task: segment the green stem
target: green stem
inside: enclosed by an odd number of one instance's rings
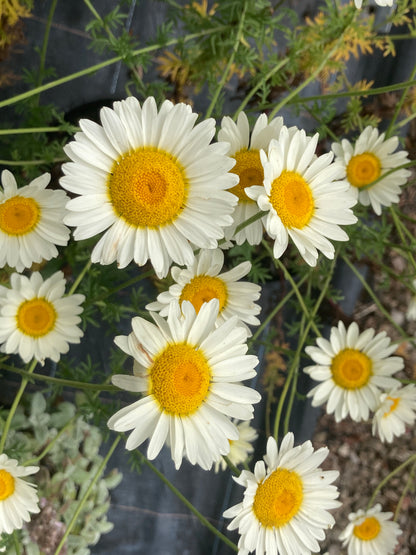
[[[57,0],[53,0],[49,11],[44,33],[43,36],[43,42],[41,51],[40,55],[40,59],[39,70],[36,84],[38,88],[41,85],[43,78],[45,67],[46,54],[49,40],[50,31],[52,23],[53,18],[57,4]]]
[[[91,267],[93,261],[89,260],[88,260],[84,267],[73,283],[67,295],[71,295],[75,292],[82,280],[85,275]]]
[[[380,34],[379,33],[378,38],[382,39],[387,38],[390,40],[394,41],[403,40],[413,40],[416,38],[416,34],[413,32],[414,33],[402,34],[392,34],[384,35]]]
[[[23,377],[20,387],[16,394],[15,398],[11,407],[9,411],[7,419],[4,428],[2,436],[0,440],[0,453],[3,453],[7,437],[11,424],[12,420],[29,380],[29,377]],[[32,374],[35,368],[37,363],[36,359],[33,359],[27,371],[28,376]]]
[[[61,386],[85,390],[102,391],[120,391],[116,386],[103,384],[96,384],[88,382],[83,382],[44,375],[35,373],[10,366],[0,361],[0,368],[13,373],[20,375],[28,381],[39,381]]]
[[[412,467],[409,474],[409,477],[402,492],[399,500],[396,507],[393,518],[393,521],[397,521],[403,502],[410,489],[413,488],[414,480],[415,480],[416,468],[416,462],[415,462]]]
[[[395,127],[397,119],[401,111],[407,94],[410,88],[410,85],[405,87],[402,93],[401,97],[399,101],[396,105],[395,110],[386,133],[386,137],[389,137],[392,133]],[[411,74],[410,81],[414,81],[416,74],[416,65],[415,63]]]
[[[266,212],[268,211],[260,211],[255,214],[246,220],[240,223],[236,228],[234,232],[234,236],[235,235],[241,231],[241,230],[250,225],[254,222],[258,220],[268,213]]]
[[[308,319],[311,320],[311,315],[308,309],[305,304],[303,297],[299,290],[298,286],[291,275],[286,268],[279,259],[273,259],[274,260],[275,265],[282,271],[285,278],[291,285],[297,297],[302,310]],[[320,336],[321,334],[318,328],[315,323],[311,321],[311,325],[313,329],[317,336]],[[268,244],[264,239],[262,243],[268,251],[273,258],[272,250]]]
[[[326,55],[319,66],[314,70],[310,76],[297,87],[290,92],[286,97],[282,99],[280,103],[278,103],[272,111],[269,116],[269,121],[287,104],[295,97],[308,85],[313,82],[325,66],[328,61],[334,53],[338,48],[340,43],[344,40],[344,34],[342,34],[340,38],[337,40],[336,44]]]
[[[223,458],[229,468],[235,476],[239,476],[241,472],[230,460],[226,455],[222,455]]]
[[[335,255],[320,294],[315,304],[309,320],[301,337],[296,350],[292,364],[285,382],[285,385],[282,392],[277,409],[274,426],[274,436],[277,442],[281,416],[286,396],[292,379],[295,375],[298,369],[301,351],[305,342],[306,342],[313,320],[316,315],[323,300],[324,299],[331,280],[337,259],[337,255]],[[288,429],[290,416],[290,412],[288,409],[285,421],[285,429]],[[304,320],[305,312],[302,317],[302,323]]]
[[[409,123],[414,119],[416,118],[416,112],[407,117],[407,118],[402,119],[397,125],[397,127],[401,129],[403,127]]]
[[[140,274],[139,275],[124,282],[118,286],[113,288],[105,293],[97,297],[91,299],[87,299],[83,305],[86,306],[99,302],[115,293],[128,287],[141,281],[142,280],[155,275],[153,270],[148,271]]]
[[[293,406],[295,395],[297,390],[297,386],[299,371],[300,360],[301,356],[301,352],[303,345],[307,338],[307,334],[303,334],[304,339],[299,344],[295,356],[293,364],[293,369],[290,381],[290,394],[289,399],[287,405],[286,412],[283,425],[283,436],[289,431],[290,418]],[[305,315],[303,315],[301,321],[300,330],[302,330],[304,326],[305,320]],[[309,333],[309,326],[308,331]]]
[[[14,547],[16,554],[16,555],[20,555],[21,551],[20,550],[20,545],[17,531],[15,529],[13,532],[13,539]]]
[[[37,166],[45,164],[49,164],[59,162],[64,162],[69,159],[66,157],[59,157],[52,160],[25,160],[21,161],[7,160],[0,160],[0,165],[9,166]]]
[[[308,106],[304,105],[303,108],[308,112],[311,117],[315,119],[318,123],[325,131],[329,138],[330,136],[334,142],[339,142],[339,138],[318,116],[313,110],[308,108]]]
[[[380,302],[375,294],[364,278],[360,273],[355,267],[353,263],[344,255],[342,255],[342,258],[352,271],[359,280],[370,296],[378,308],[396,330],[397,330],[401,337],[408,339],[408,337],[404,330],[394,321],[389,313]]]
[[[233,119],[236,120],[240,112],[243,111],[246,106],[251,99],[255,94],[263,85],[265,83],[278,71],[282,68],[289,62],[289,57],[284,58],[277,64],[258,82],[256,86],[251,89],[242,102],[234,114]]]
[[[209,106],[207,110],[205,118],[208,119],[211,115],[214,109],[220,94],[229,76],[230,69],[234,61],[235,56],[240,45],[241,41],[247,6],[247,0],[245,0],[242,11],[238,28],[236,37],[231,54],[225,69],[216,89],[212,98]]]
[[[287,302],[295,293],[295,289],[291,289],[284,297],[269,313],[267,317],[263,320],[261,324],[257,329],[253,336],[249,338],[248,342],[249,346],[253,344],[262,332],[267,325],[283,307]],[[298,289],[306,280],[310,276],[306,273],[299,281],[297,284]]]
[[[369,89],[353,90],[335,93],[328,93],[324,96],[320,95],[313,95],[306,97],[296,98],[290,101],[291,104],[312,102],[318,100],[336,99],[354,96],[364,96],[377,95],[396,91],[408,87],[414,86],[416,83],[415,79],[410,81],[404,81],[391,85]]]
[[[84,0],[84,4],[88,7],[96,19],[102,22],[103,21],[101,17],[89,0]]]
[[[62,127],[57,126],[55,127],[48,127],[26,128],[3,129],[0,129],[0,136],[5,135],[25,134],[40,133],[47,133],[58,132],[62,131]],[[74,129],[78,129],[75,126]]]
[[[227,545],[236,552],[238,552],[238,547],[230,540],[212,525],[190,502],[166,477],[166,476],[159,471],[140,451],[137,451],[143,461],[159,478],[183,503],[198,519],[200,522],[218,537]]]
[[[89,496],[94,486],[104,471],[107,464],[110,458],[118,444],[122,436],[118,436],[114,441],[107,454],[98,468],[91,482],[81,500],[80,500],[72,518],[68,525],[62,538],[58,546],[55,551],[54,555],[59,555],[59,554],[64,546],[67,539],[75,524],[77,519]]]
[[[68,428],[72,426],[78,416],[76,415],[72,416],[56,435],[53,439],[51,439],[41,453],[35,457],[24,462],[22,466],[27,466],[35,464],[45,457],[46,455],[52,448],[58,439],[66,432]]]
[[[280,395],[279,401],[276,412],[273,431],[273,436],[277,442],[278,440],[278,435],[280,424],[281,417],[285,400],[292,380],[294,374],[297,370],[300,350],[304,340],[307,339],[302,337],[302,341],[299,341],[297,349],[292,363],[285,379],[284,386]],[[302,315],[302,322],[304,321],[305,315]],[[309,331],[309,324],[306,328],[307,331]]]
[[[124,58],[121,56],[117,56],[71,74],[45,84],[20,94],[4,100],[0,102],[0,108],[11,105],[36,95],[50,89],[90,74],[121,61]],[[219,26],[182,37],[172,39],[163,44],[150,45],[133,51],[133,55],[139,55],[144,53],[156,51],[162,47],[168,47],[176,44],[179,42],[185,42],[222,31],[227,28],[224,24]]]
[[[391,205],[390,212],[394,222],[396,229],[404,247],[408,247],[403,231],[403,227],[405,227],[400,219],[397,214],[395,207]],[[416,274],[416,263],[411,249],[407,254],[408,255],[408,259]]]
[[[367,510],[372,506],[376,497],[379,492],[389,480],[402,471],[405,467],[414,462],[416,462],[416,454],[414,454],[388,474],[378,485],[374,491],[367,505]]]

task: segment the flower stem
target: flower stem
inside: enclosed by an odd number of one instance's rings
[[[404,247],[407,248],[408,246],[404,235],[403,228],[405,227],[403,223],[400,219],[396,211],[395,207],[390,207],[390,212],[394,222],[396,229]],[[413,249],[411,249],[407,252],[408,260],[416,273],[416,262],[412,253]]]
[[[406,496],[409,491],[413,486],[415,480],[416,470],[416,461],[415,461],[410,471],[409,476],[396,507],[393,518],[393,521],[397,521],[403,502]]]
[[[259,210],[259,212],[258,212],[246,220],[240,223],[236,228],[234,232],[234,236],[238,233],[243,229],[251,224],[261,218],[268,213],[266,212],[268,211],[263,211]]]
[[[235,476],[239,476],[241,472],[230,460],[228,456],[224,455],[223,454],[223,458],[229,468]]]
[[[301,352],[306,341],[314,318],[325,296],[331,280],[337,259],[337,255],[335,255],[320,294],[315,304],[309,319],[306,325],[303,333],[299,341],[290,369],[286,378],[285,384],[278,403],[274,425],[274,436],[277,442],[281,416],[285,400],[287,395],[292,378],[294,378],[298,370]],[[289,401],[289,405],[285,419],[285,430],[288,431],[291,408],[293,404],[294,396],[294,391]],[[306,312],[302,316],[302,326],[305,317],[307,317]],[[294,386],[296,388],[296,382]]]
[[[28,381],[41,381],[62,386],[85,390],[102,391],[116,391],[120,390],[116,386],[103,384],[96,384],[88,382],[83,382],[44,375],[35,373],[10,366],[0,361],[0,368],[16,374],[20,375]]]
[[[20,547],[18,535],[16,530],[14,530],[13,533],[13,540],[15,552],[15,555],[20,555],[21,551],[20,552]]]
[[[199,521],[227,545],[236,552],[238,551],[238,547],[210,523],[207,518],[203,516],[181,492],[168,480],[165,475],[161,472],[139,451],[137,451],[143,461],[159,478],[186,506],[198,519]]]
[[[415,79],[410,81],[406,81],[386,86],[367,89],[345,91],[336,93],[326,93],[324,97],[321,95],[315,95],[299,98],[295,98],[290,101],[290,104],[313,102],[317,100],[325,100],[343,98],[357,96],[362,96],[377,95],[404,89],[404,88],[414,86],[416,83]]]
[[[96,19],[102,22],[103,21],[101,17],[95,8],[91,3],[89,0],[84,0],[84,4],[88,7]]]
[[[52,23],[53,18],[57,4],[57,0],[52,0],[51,7],[50,7],[46,24],[43,39],[42,48],[40,54],[40,61],[38,74],[36,84],[38,88],[41,85],[43,78],[45,67],[46,54],[49,40],[50,31]]]
[[[4,450],[5,444],[12,420],[18,406],[21,398],[29,381],[29,377],[23,377],[20,387],[16,394],[15,398],[9,412],[4,428],[2,436],[0,440],[0,455]],[[35,368],[37,363],[36,359],[33,359],[27,371],[27,375],[30,376],[33,372]]]
[[[5,135],[25,134],[40,133],[47,133],[58,132],[62,131],[62,127],[58,126],[53,127],[42,127],[22,128],[4,129],[0,129],[0,136]]]
[[[27,466],[32,465],[40,461],[51,449],[54,445],[57,440],[72,426],[78,416],[76,414],[71,417],[65,425],[59,431],[54,438],[50,440],[46,446],[40,454],[24,462],[22,466]]]
[[[218,100],[220,94],[229,76],[230,69],[234,61],[234,59],[241,42],[242,34],[245,20],[245,16],[247,7],[247,0],[245,0],[242,11],[238,28],[236,37],[231,54],[225,69],[216,89],[212,98],[209,106],[206,113],[205,119],[208,119],[211,115],[213,111]]]
[[[306,306],[301,293],[298,286],[290,274],[280,260],[281,259],[273,259],[276,266],[282,271],[285,278],[291,285],[298,299],[300,305],[303,311],[308,318],[311,322],[312,327],[317,336],[320,336],[321,334],[318,328],[315,323],[311,320],[311,316],[307,307]],[[273,254],[271,249],[267,242],[263,239],[262,243],[269,252],[272,258],[273,258]]]
[[[13,160],[0,160],[0,165],[9,166],[36,166],[45,164],[49,164],[57,162],[63,162],[67,161],[67,157],[58,157],[51,160],[21,160],[17,161]]]
[[[392,478],[397,474],[401,472],[405,467],[412,463],[416,462],[416,454],[413,454],[405,461],[388,474],[378,485],[375,489],[367,505],[367,511],[373,504],[375,499],[379,492],[388,482]]]
[[[342,258],[352,271],[359,280],[370,296],[378,308],[391,324],[398,332],[400,336],[407,340],[408,337],[404,330],[393,319],[389,313],[380,302],[376,295],[371,288],[367,283],[365,279],[355,267],[353,263],[344,255],[342,255]]]
[[[395,128],[397,119],[401,111],[408,92],[411,86],[412,85],[407,85],[404,89],[400,98],[399,102],[397,102],[394,113],[392,117],[388,128],[386,132],[386,137],[390,136]],[[416,74],[416,64],[415,64],[412,71],[409,81],[414,81]]]
[[[310,76],[297,87],[294,89],[276,105],[269,115],[269,121],[287,104],[294,98],[308,85],[313,81],[314,81],[319,74],[323,69],[328,61],[334,53],[338,48],[340,44],[344,39],[344,34],[342,34],[337,41],[334,47],[330,49],[318,67],[314,70]]]
[[[118,436],[114,441],[107,454],[98,468],[87,489],[81,500],[80,500],[71,520],[68,525],[62,538],[56,550],[55,551],[54,555],[59,555],[66,542],[67,538],[72,530],[80,513],[88,498],[94,486],[104,471],[107,464],[110,458],[118,444],[122,436]]]
[[[240,112],[243,110],[254,95],[263,85],[265,83],[278,71],[282,68],[289,62],[289,57],[284,58],[277,64],[259,81],[255,87],[253,87],[243,100],[233,116],[233,119],[236,120]]]
[[[73,295],[76,290],[81,282],[83,278],[90,268],[93,262],[89,259],[80,273],[75,280],[70,289],[67,295]]]
[[[248,341],[249,347],[255,341],[262,332],[267,325],[283,307],[287,302],[295,293],[295,289],[292,288],[274,308],[270,312],[267,317],[266,317],[253,335]],[[299,281],[297,284],[297,288],[299,289],[309,276],[308,274],[305,274]]]
[[[137,283],[144,279],[145,279],[154,275],[154,270],[150,270],[142,273],[135,277],[128,280],[97,297],[92,298],[85,301],[84,306],[96,303],[103,300],[108,297],[117,292]]]
[[[91,74],[99,70],[114,64],[122,60],[123,56],[117,56],[99,63],[79,71],[34,88],[30,90],[7,99],[0,101],[0,108],[14,104],[50,89],[74,80],[83,76]],[[217,32],[225,30],[228,26],[222,25],[217,26],[217,27],[190,34],[183,37],[172,39],[163,44],[156,44],[147,46],[133,51],[133,55],[139,55],[145,53],[154,51],[164,47],[172,46],[180,42],[182,43],[205,36],[213,34]]]

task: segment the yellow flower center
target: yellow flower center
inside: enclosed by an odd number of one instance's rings
[[[392,401],[392,403],[389,410],[384,413],[383,416],[383,417],[387,417],[388,415],[392,413],[397,409],[400,399],[399,397],[395,398],[390,396],[387,396],[387,399],[391,401]]]
[[[49,333],[54,327],[56,321],[57,315],[56,311],[52,303],[43,298],[36,298],[31,300],[25,301],[19,306],[16,317],[18,329],[24,334],[35,338],[43,336]]]
[[[31,232],[38,222],[40,218],[40,208],[36,201],[32,198],[28,198],[19,196],[15,196],[0,204],[0,230],[9,235],[19,236]]]
[[[136,227],[155,227],[169,224],[178,217],[185,206],[189,185],[184,169],[176,158],[167,152],[150,147],[144,147],[124,155],[114,163],[107,183],[109,197],[116,213],[129,224]]]
[[[180,298],[180,303],[185,300],[190,301],[193,305],[197,313],[198,313],[203,303],[208,302],[215,298],[219,300],[219,313],[223,308],[227,299],[227,289],[225,283],[219,278],[206,275],[200,275],[194,277],[183,289]]]
[[[372,361],[367,355],[355,349],[346,348],[338,353],[332,360],[331,369],[334,382],[340,387],[346,389],[359,389],[367,384],[372,373]]]
[[[171,415],[184,416],[194,413],[206,399],[209,389],[211,378],[211,370],[203,353],[195,347],[184,342],[167,346],[155,359],[149,370],[150,382],[150,393],[155,397],[162,410]]]
[[[311,219],[314,212],[314,201],[311,190],[308,184],[302,176],[295,171],[284,170],[271,184],[270,202],[286,228],[296,228],[300,229],[306,226]]]
[[[351,185],[358,188],[363,187],[371,183],[379,177],[381,173],[381,162],[372,152],[366,152],[365,153],[353,156],[350,160],[347,166],[347,178]]]
[[[253,510],[259,522],[265,527],[278,527],[283,526],[291,520],[298,512],[302,502],[303,496],[303,489],[302,480],[296,472],[288,470],[284,468],[277,468],[271,475],[258,485],[253,504]]]
[[[356,537],[361,540],[368,541],[372,540],[377,537],[381,529],[381,526],[378,520],[374,517],[368,517],[359,525],[355,526],[353,532]]]
[[[244,188],[256,185],[263,185],[264,175],[263,167],[261,163],[259,151],[255,149],[251,150],[243,149],[235,154],[234,156],[236,163],[230,172],[237,174],[240,180],[237,185],[230,189],[230,192],[236,195],[239,199],[241,201],[254,203],[255,202],[246,195]]]
[[[15,480],[13,476],[7,471],[1,468],[0,473],[0,501],[3,501],[13,494],[15,489]]]

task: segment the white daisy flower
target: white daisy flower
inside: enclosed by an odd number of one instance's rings
[[[260,212],[257,203],[246,195],[244,189],[254,185],[262,186],[264,177],[264,172],[260,157],[260,149],[267,150],[272,138],[277,138],[283,125],[283,117],[276,117],[269,124],[266,114],[261,114],[256,120],[250,138],[250,128],[248,118],[244,112],[240,112],[236,124],[229,116],[223,117],[218,135],[219,140],[228,143],[230,148],[228,152],[237,162],[230,172],[237,174],[240,182],[230,190],[239,198],[233,214],[234,224],[225,230],[226,238],[234,240],[239,246],[246,241],[253,246],[261,242],[263,235],[263,226],[260,219],[245,227],[234,235],[236,227]]]
[[[4,267],[6,264],[20,272],[29,267],[35,262],[39,264],[43,259],[49,260],[57,256],[58,251],[55,245],[66,245],[69,239],[70,231],[62,222],[66,212],[65,207],[68,198],[64,191],[51,190],[46,188],[50,180],[50,174],[46,173],[33,180],[30,184],[19,188],[13,175],[9,170],[3,170],[1,177],[3,188],[0,187],[0,267]]]
[[[360,510],[356,513],[351,513],[348,518],[350,522],[344,531],[340,534],[339,538],[343,543],[343,547],[348,546],[348,555],[393,555],[397,541],[397,536],[402,533],[397,523],[390,520],[393,515],[391,512],[381,512],[381,505],[377,504],[372,508],[366,511]]]
[[[255,550],[257,555],[274,555],[278,553],[288,555],[308,554],[320,551],[318,541],[325,539],[325,530],[333,526],[334,518],[328,511],[341,505],[336,499],[340,493],[332,483],[340,474],[336,471],[323,471],[319,466],[328,454],[328,448],[320,448],[315,452],[310,441],[294,447],[294,436],[290,432],[283,438],[279,451],[275,439],[270,437],[267,443],[267,453],[262,461],[257,461],[253,473],[243,470],[239,477],[233,477],[238,484],[246,488],[242,502],[225,511],[224,516],[233,519],[227,528],[231,530],[238,529],[241,536],[238,543],[239,555],[244,555]]]
[[[275,241],[273,251],[275,258],[279,258],[287,248],[289,237],[293,240],[301,255],[310,266],[316,265],[319,250],[328,258],[334,258],[334,247],[328,239],[342,241],[348,240],[348,235],[338,226],[356,223],[357,219],[350,209],[356,202],[350,193],[348,183],[337,179],[342,177],[342,168],[332,163],[333,154],[329,153],[316,157],[315,152],[318,139],[318,133],[312,138],[307,136],[303,130],[290,131],[284,126],[277,141],[273,139],[269,145],[268,156],[261,150],[261,160],[264,167],[264,187],[253,186],[245,190],[247,196],[257,201],[259,209],[269,212],[263,218],[264,225],[269,236]]]
[[[39,272],[33,272],[30,278],[15,273],[10,276],[11,290],[0,285],[0,351],[9,354],[19,354],[24,362],[29,362],[33,357],[43,364],[45,358],[50,358],[56,362],[60,359],[60,354],[68,352],[69,348],[68,343],[79,343],[83,333],[77,325],[82,319],[78,316],[83,310],[80,305],[85,299],[84,295],[79,294],[64,296],[66,282],[61,271],[60,270],[44,281]]]
[[[383,7],[389,6],[387,7],[392,7],[395,0],[375,0],[375,3],[380,6]],[[355,4],[355,5],[359,10],[362,6],[362,1],[364,0],[354,0]]]
[[[227,456],[230,461],[233,465],[237,466],[245,462],[254,451],[253,442],[257,439],[258,435],[257,431],[250,425],[249,421],[245,421],[238,423],[235,420],[239,436],[237,440],[230,440],[230,450]],[[229,467],[226,462],[222,457],[221,460],[215,463],[214,470],[216,474],[219,470],[224,471]]]
[[[407,386],[390,391],[386,394],[382,394],[380,398],[380,405],[376,411],[373,420],[372,434],[380,436],[381,441],[392,442],[394,437],[405,434],[406,425],[413,425],[416,419],[416,388],[412,383]]]
[[[389,356],[396,350],[396,346],[390,344],[390,340],[384,331],[375,335],[375,330],[371,328],[360,334],[358,326],[354,321],[347,330],[341,320],[336,327],[331,327],[330,340],[320,337],[316,341],[318,346],[308,346],[305,350],[308,355],[316,364],[303,369],[313,379],[322,383],[312,389],[307,396],[312,398],[312,406],[317,407],[327,402],[326,411],[329,415],[334,412],[336,423],[350,415],[354,421],[368,420],[369,410],[374,411],[378,406],[381,390],[389,390],[399,386],[400,382],[391,376],[404,367],[403,358],[396,356]]]
[[[382,206],[388,207],[398,202],[401,191],[401,186],[405,184],[411,173],[406,169],[400,169],[383,177],[388,171],[409,162],[408,154],[404,149],[394,153],[399,144],[398,137],[392,137],[385,140],[385,133],[379,134],[378,129],[369,126],[364,129],[353,146],[347,139],[342,139],[341,143],[332,143],[332,149],[336,156],[335,162],[341,166],[347,179],[351,186],[351,190],[356,199],[364,206],[371,205],[376,214],[380,215]],[[370,184],[379,179],[374,185]]]
[[[406,316],[409,321],[414,320],[416,320],[416,295],[413,295],[408,305],[408,310],[407,308]],[[413,280],[412,284],[415,289],[416,287],[416,280]]]
[[[123,389],[144,394],[141,399],[117,412],[108,421],[109,428],[118,431],[132,430],[125,447],[131,451],[150,438],[146,457],[155,459],[167,439],[176,468],[180,467],[184,455],[193,464],[198,464],[205,469],[211,469],[212,463],[230,451],[230,440],[238,440],[238,430],[229,417],[250,421],[253,414],[253,404],[260,400],[260,393],[239,383],[254,376],[258,358],[253,355],[247,355],[246,330],[238,324],[237,316],[214,328],[218,313],[218,300],[214,299],[203,305],[197,315],[191,302],[183,301],[181,309],[177,302],[171,302],[167,321],[156,313],[150,313],[156,325],[138,317],[132,320],[133,332],[128,336],[117,336],[114,341],[122,350],[134,358],[134,376],[116,375],[112,377],[112,383]]]
[[[261,307],[254,302],[260,298],[261,286],[252,283],[237,281],[249,273],[252,264],[247,261],[224,273],[220,273],[224,262],[224,253],[219,249],[212,250],[202,250],[200,254],[196,256],[193,263],[185,269],[181,269],[175,266],[171,270],[171,275],[175,282],[168,290],[159,294],[156,301],[145,306],[147,310],[159,311],[162,316],[168,316],[170,303],[174,300],[180,303],[184,301],[190,301],[198,313],[202,304],[214,298],[219,300],[219,311],[217,321],[217,326],[236,314],[241,322],[251,325],[261,324],[256,315],[260,313]]]
[[[5,453],[0,454],[0,534],[4,533],[11,534],[14,530],[22,528],[24,522],[30,522],[30,513],[39,513],[38,498],[35,485],[25,481],[22,477],[26,477],[39,471],[39,467],[35,466],[19,466],[17,460],[9,458]]]
[[[154,98],[150,97],[141,106],[135,97],[114,103],[113,109],[103,107],[100,113],[102,126],[88,120],[79,120],[82,132],[75,134],[75,140],[65,147],[65,152],[74,161],[63,165],[64,177],[60,180],[63,187],[80,196],[67,204],[70,213],[65,220],[68,225],[77,226],[74,235],[76,240],[85,239],[106,231],[93,250],[91,261],[109,264],[117,260],[119,267],[125,267],[133,260],[141,267],[149,258],[159,278],[165,277],[172,261],[181,265],[193,263],[193,252],[191,243],[200,248],[216,248],[218,240],[224,237],[223,228],[233,223],[231,217],[237,198],[226,190],[234,186],[239,179],[229,172],[235,162],[224,154],[228,146],[222,143],[210,144],[215,132],[215,121],[210,119],[196,125],[197,114],[192,112],[191,107],[181,103],[174,105],[166,99],[158,112]]]

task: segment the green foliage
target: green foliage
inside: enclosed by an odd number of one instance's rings
[[[30,524],[18,533],[20,544],[25,548],[27,555],[40,555],[42,551],[53,553],[59,542],[77,507],[103,459],[100,453],[103,441],[101,433],[98,428],[88,423],[87,419],[79,415],[79,400],[74,404],[67,401],[62,401],[55,404],[40,393],[27,396],[25,406],[21,405],[15,415],[6,446],[9,456],[15,457],[20,461],[30,461],[41,468],[35,476],[42,512],[32,517]],[[109,508],[109,491],[120,483],[122,476],[117,470],[113,470],[98,480],[76,521],[76,525],[69,535],[65,545],[67,555],[90,554],[89,546],[95,545],[102,534],[109,532],[113,526],[107,519],[106,514]],[[16,555],[10,537],[6,544],[8,555]],[[0,428],[2,428],[6,411],[1,411],[0,416]],[[39,459],[46,449],[47,452]]]
[[[269,257],[258,247],[250,245],[247,241],[241,245],[235,245],[229,250],[228,255],[235,265],[248,260],[251,264],[251,269],[247,277],[249,281],[256,283],[264,284],[272,278]]]

